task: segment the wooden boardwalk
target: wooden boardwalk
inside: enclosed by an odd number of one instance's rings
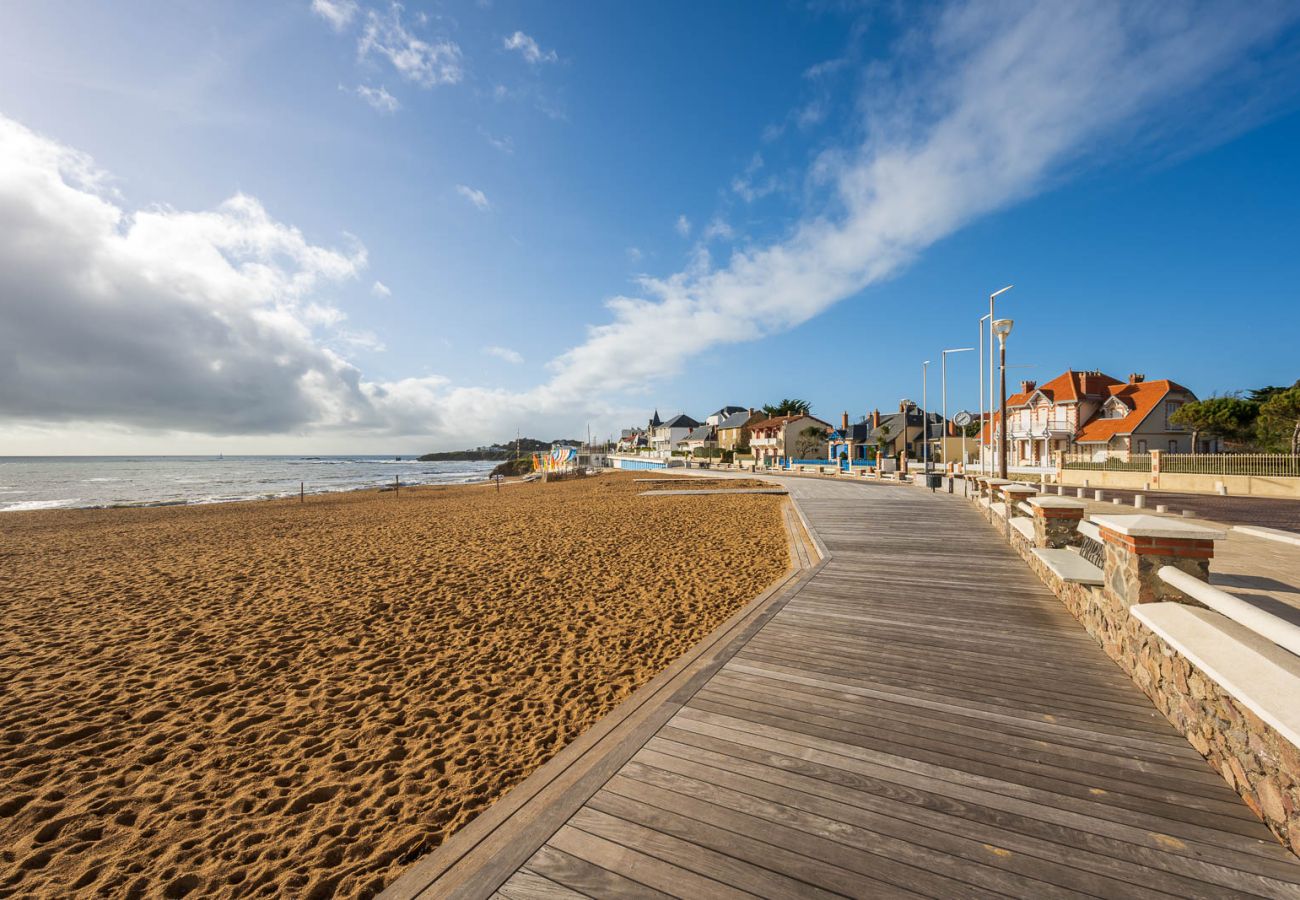
[[[783,587],[694,669],[693,676],[575,751],[541,788],[524,784],[441,849],[412,867],[387,893],[393,897],[992,897],[1300,897],[1300,866],[1004,544],[964,501],[905,487],[790,478],[785,482],[831,557]]]

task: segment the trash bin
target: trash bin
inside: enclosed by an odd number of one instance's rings
[[[933,490],[935,490],[942,486],[942,482],[943,476],[939,473],[926,473],[926,486]]]

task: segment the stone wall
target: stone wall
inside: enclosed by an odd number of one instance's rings
[[[1300,856],[1300,750],[1203,674],[1127,610],[1132,603],[1160,601],[1193,602],[1155,577],[1156,564],[1171,564],[1205,579],[1213,546],[1160,546],[1161,556],[1135,554],[1113,533],[1107,536],[1103,588],[1063,582],[1032,552],[1033,545],[1012,529],[1010,544],[1111,658],[1130,676],[1156,706],[1287,847]]]

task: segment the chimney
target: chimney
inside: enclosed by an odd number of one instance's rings
[[[842,422],[841,429],[842,433],[847,433],[849,428],[849,415],[847,411],[842,412]]]
[[[878,428],[880,423],[880,414],[878,409],[873,409],[871,420],[873,429]]]
[[[1085,396],[1091,393],[1089,389],[1090,383],[1089,374],[1087,371],[1079,372],[1079,390],[1081,394]]]
[[[1022,393],[1027,393],[1034,390],[1036,386],[1036,380],[1022,380],[1020,384],[1020,389]]]
[[[1141,373],[1130,373],[1128,377],[1128,384],[1137,384],[1142,383],[1145,379],[1145,374]]]

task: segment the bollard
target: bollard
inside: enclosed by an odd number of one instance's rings
[[[1227,492],[1226,485],[1221,481],[1215,482],[1215,489],[1217,494],[1221,496],[1226,496]]]
[[[1077,498],[1082,499],[1085,497],[1085,488],[1081,487],[1076,489],[1076,494]]]
[[[1168,511],[1168,506],[1164,504],[1157,504],[1156,508],[1156,512],[1160,514],[1167,513]]]
[[[300,482],[300,503],[305,502],[305,482]]]
[[[1057,485],[1057,495],[1063,496],[1065,492],[1065,489],[1063,485]]]
[[[1113,505],[1121,505],[1122,501],[1121,498],[1117,497],[1116,498],[1112,498],[1112,501]]]
[[[1134,507],[1140,509],[1145,508],[1145,496],[1137,493],[1134,497],[1133,503]]]
[[[1102,502],[1104,499],[1104,492],[1099,489],[1094,492],[1094,498],[1096,502]]]
[[[1189,509],[1182,509],[1182,516],[1186,518],[1190,518],[1195,517],[1194,511]]]

